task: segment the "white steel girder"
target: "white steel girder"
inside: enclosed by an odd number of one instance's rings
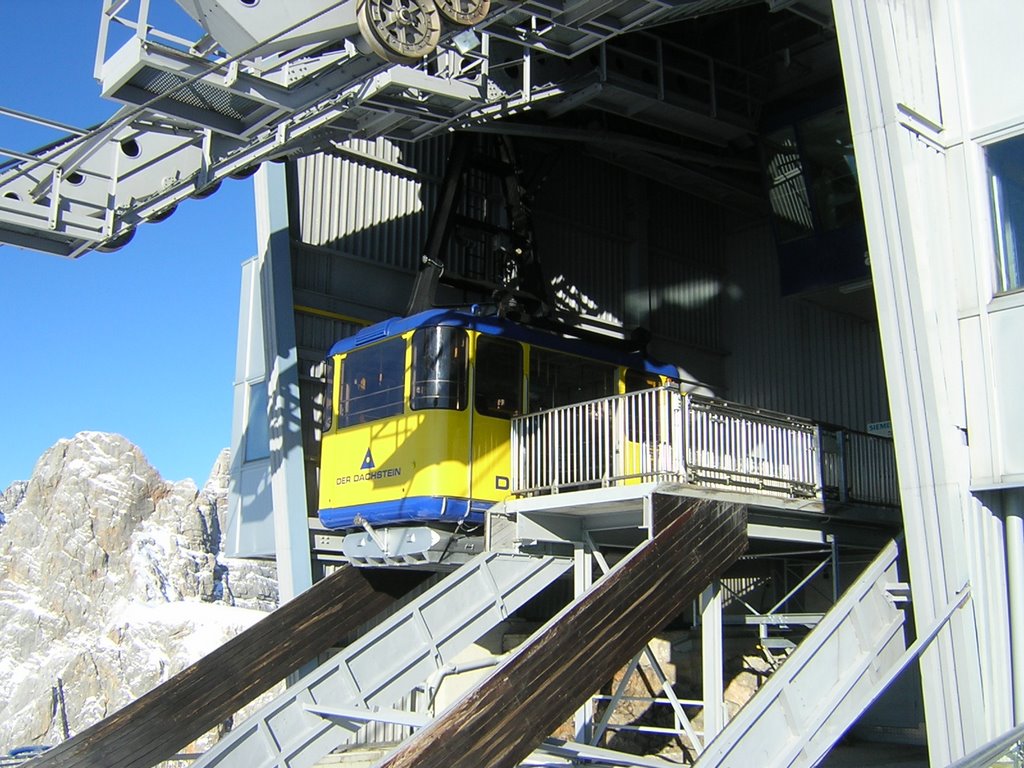
[[[589,84],[593,66],[572,57],[640,25],[694,13],[697,6],[678,0],[592,0],[499,5],[477,26],[442,36],[435,51],[411,65],[389,63],[367,52],[348,20],[354,0],[296,0],[287,8],[300,18],[284,17],[269,4],[245,3],[252,14],[274,14],[271,20],[226,19],[229,4],[218,0],[182,0],[181,5],[203,21],[208,33],[194,41],[159,31],[149,22],[149,2],[140,2],[135,18],[131,0],[107,0],[103,8],[95,74],[106,96],[127,105],[104,124],[32,152],[0,150],[13,160],[0,167],[0,242],[74,258],[94,248],[112,249],[127,243],[138,224],[166,219],[183,199],[211,195],[223,178],[250,175],[261,162],[311,153],[350,138],[412,140],[495,119],[550,99],[554,102]],[[532,81],[531,53],[546,53],[563,61],[554,76]],[[107,47],[113,27],[131,29],[132,36],[108,56]],[[521,74],[513,77],[508,63],[517,61]],[[596,74],[604,81],[610,74],[603,65]],[[746,134],[750,124],[734,129]]]
[[[969,607],[955,613],[919,661],[930,762],[946,765],[1013,725],[1013,698],[1001,521],[971,493],[977,446],[986,446],[986,421],[1008,417],[994,414],[968,422],[972,366],[982,367],[969,356],[959,297],[974,292],[982,303],[993,294],[966,264],[989,257],[985,242],[964,221],[988,214],[970,198],[975,183],[983,194],[985,181],[964,177],[967,154],[980,151],[970,130],[975,91],[984,92],[984,81],[967,82],[966,73],[981,61],[1001,72],[1018,57],[1017,41],[965,37],[965,21],[1010,30],[1020,23],[1020,8],[1014,4],[923,0],[898,4],[878,0],[835,0],[834,9],[867,235],[899,476],[910,578],[914,586],[914,610],[917,627],[931,625],[966,583],[972,587]],[[990,93],[988,107],[1005,103],[1004,93]]]

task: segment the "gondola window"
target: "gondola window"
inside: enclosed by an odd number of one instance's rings
[[[519,344],[480,336],[477,342],[476,369],[476,394],[475,398],[476,410],[481,415],[507,419],[519,414],[521,410],[522,350]]]
[[[530,412],[588,401],[617,394],[615,366],[595,362],[578,357],[532,347],[530,354]]]
[[[350,352],[342,363],[342,386],[338,418],[340,428],[401,414],[404,409],[405,342],[401,339],[397,339]]]
[[[413,410],[434,409],[465,410],[467,398],[467,352],[468,336],[464,329],[440,326],[416,330],[413,339],[413,375],[411,405]]]

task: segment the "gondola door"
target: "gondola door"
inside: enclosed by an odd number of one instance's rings
[[[510,448],[511,418],[523,411],[523,346],[516,342],[478,334],[476,341],[471,436],[472,447],[471,494],[477,507],[482,508],[507,497],[511,491],[511,457]]]
[[[437,519],[443,522],[460,522],[468,511],[471,431],[469,401],[469,335],[465,329],[451,326],[428,326],[417,330],[411,338],[411,395],[406,428],[409,461],[415,474],[411,495],[420,500],[416,516]]]

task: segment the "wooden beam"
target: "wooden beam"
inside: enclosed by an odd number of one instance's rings
[[[719,577],[746,549],[746,508],[734,505],[659,494],[654,497],[655,536],[632,553],[579,600],[557,615],[483,682],[380,763],[379,768],[513,768],[578,707],[603,681],[607,680],[673,618],[682,613],[712,580]]]
[[[207,656],[108,717],[33,760],[34,768],[146,768],[169,758],[203,734],[229,718],[233,713],[377,615],[414,586],[406,574],[387,574],[346,567],[325,578]]]

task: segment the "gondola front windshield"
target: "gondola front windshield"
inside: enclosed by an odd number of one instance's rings
[[[404,389],[405,343],[403,339],[395,339],[350,352],[342,362],[341,371],[341,387],[338,420],[338,427],[346,427],[400,414],[404,411],[405,393]]]

